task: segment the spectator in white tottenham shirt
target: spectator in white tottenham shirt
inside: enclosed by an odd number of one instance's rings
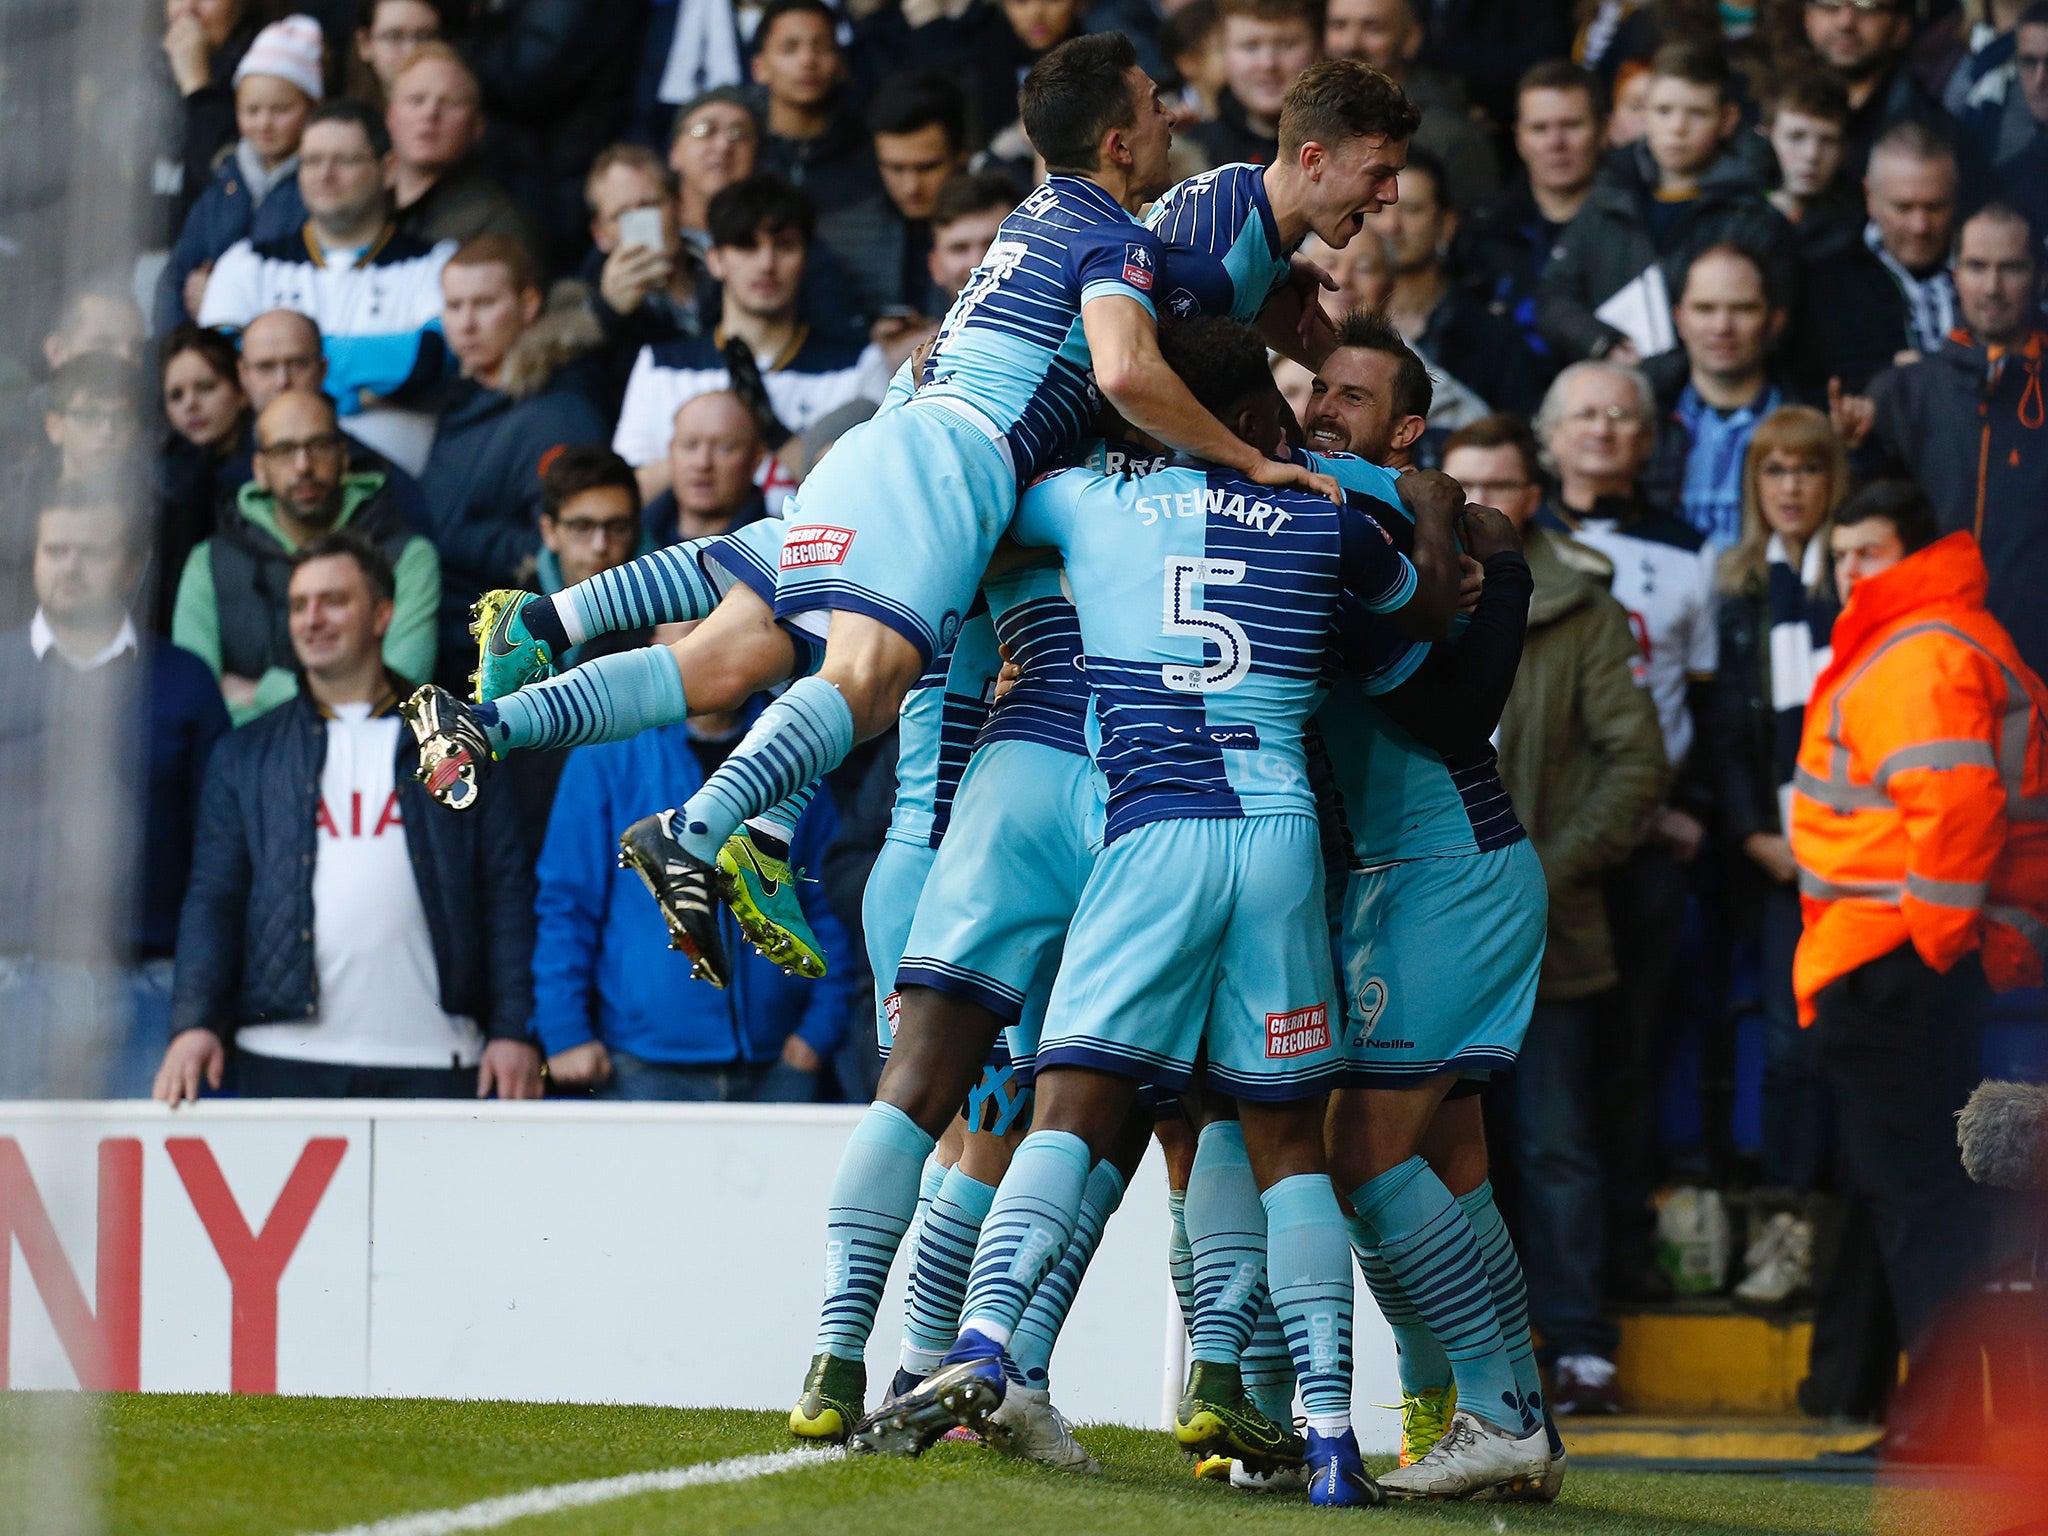
[[[863,345],[860,335],[822,335],[800,317],[798,299],[816,223],[810,199],[772,176],[755,175],[726,188],[710,201],[708,213],[712,243],[705,262],[722,287],[719,324],[711,336],[683,337],[642,347],[629,378],[612,447],[636,470],[644,499],[651,501],[670,485],[667,452],[677,408],[690,399],[708,391],[733,389],[755,410],[771,451],[841,406],[860,398],[879,401],[890,380],[880,348]],[[742,377],[734,379],[728,360],[743,351]],[[745,378],[747,358],[757,378]]]
[[[290,638],[306,684],[300,695],[229,736],[214,752],[202,798],[194,868],[179,927],[170,1042],[153,1094],[173,1104],[221,1083],[229,1044],[236,1046],[239,1091],[250,1097],[539,1097],[539,1056],[525,1031],[531,1011],[533,887],[511,797],[499,797],[504,809],[457,816],[435,806],[411,776],[417,751],[394,710],[400,692],[379,651],[393,612],[391,568],[375,548],[343,532],[305,546],[296,557],[288,588]]]

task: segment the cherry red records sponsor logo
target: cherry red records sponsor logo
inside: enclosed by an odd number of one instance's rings
[[[1308,1054],[1329,1047],[1331,1041],[1326,1004],[1319,1003],[1309,1007],[1284,1013],[1268,1014],[1266,1020],[1267,1031],[1266,1054],[1269,1059],[1282,1059]]]
[[[900,992],[893,990],[885,998],[883,1004],[884,1015],[893,1035],[900,1021],[901,1005]]]
[[[792,525],[786,536],[780,552],[780,568],[785,571],[802,568],[843,563],[856,534],[854,530],[827,525]]]

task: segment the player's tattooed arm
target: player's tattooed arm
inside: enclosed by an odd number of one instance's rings
[[[1456,531],[1457,520],[1464,507],[1464,492],[1459,483],[1437,471],[1414,471],[1398,477],[1397,492],[1414,518],[1413,541],[1409,556],[1417,575],[1415,594],[1407,604],[1389,616],[1398,628],[1415,639],[1436,640],[1446,635],[1458,609],[1462,575]]]

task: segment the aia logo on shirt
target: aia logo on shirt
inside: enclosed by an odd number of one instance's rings
[[[1154,284],[1155,272],[1155,259],[1151,251],[1143,245],[1127,244],[1122,276],[1124,281],[1141,291],[1150,292]]]
[[[316,829],[336,838],[382,837],[389,828],[402,827],[403,823],[398,796],[395,788],[388,796],[382,810],[373,815],[368,814],[361,791],[350,791],[346,819],[347,831],[343,831],[342,821],[323,797],[316,808]]]
[[[1267,1059],[1284,1059],[1307,1054],[1328,1048],[1331,1042],[1326,1004],[1319,1003],[1310,1007],[1285,1013],[1268,1014],[1266,1018],[1267,1034],[1266,1053]]]
[[[854,530],[825,525],[797,525],[790,528],[781,549],[779,566],[784,571],[843,563],[856,534]]]

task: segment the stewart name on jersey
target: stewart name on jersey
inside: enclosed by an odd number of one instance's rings
[[[1316,811],[1304,764],[1302,726],[1320,698],[1325,646],[1341,589],[1377,612],[1400,608],[1414,592],[1416,572],[1370,515],[1303,492],[1268,489],[1229,470],[1179,463],[1152,473],[1124,477],[1075,467],[1046,476],[1025,493],[1011,532],[1019,543],[1060,548],[1080,621],[1086,676],[1095,698],[1090,734],[1109,788],[1106,842],[1147,822],[1186,817],[1226,818]]]
[[[1163,253],[1161,243],[1101,188],[1080,178],[1054,174],[1003,220],[987,253],[946,315],[925,367],[925,382],[913,404],[948,406],[1003,440],[1020,483],[1051,461],[1067,456],[1092,424],[1100,404],[1080,314],[1086,302],[1103,297],[1129,297],[1151,312]]]

